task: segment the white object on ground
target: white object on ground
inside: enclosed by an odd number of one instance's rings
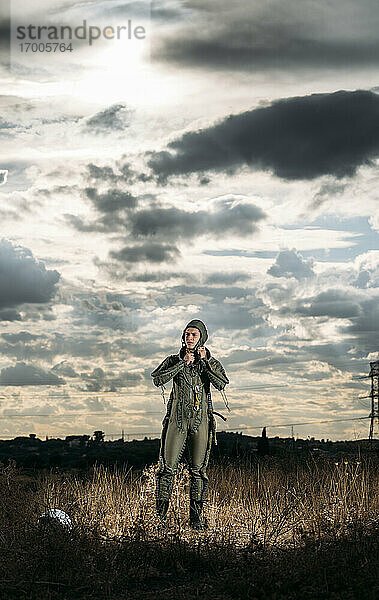
[[[38,522],[41,523],[51,520],[59,524],[68,529],[72,530],[72,522],[69,516],[63,511],[59,509],[48,509],[39,517]]]

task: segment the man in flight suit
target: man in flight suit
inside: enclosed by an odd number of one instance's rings
[[[208,486],[206,470],[208,463],[213,436],[215,435],[213,411],[210,390],[211,382],[218,390],[222,390],[229,381],[220,362],[211,356],[210,352],[204,345],[208,337],[206,327],[202,321],[195,319],[187,324],[182,335],[182,348],[178,354],[168,356],[151,374],[155,385],[160,387],[173,378],[173,385],[163,425],[159,457],[159,467],[156,477],[156,495],[157,511],[162,524],[164,524],[174,483],[175,474],[187,442],[189,458],[190,486],[190,524],[194,529],[205,529],[205,524],[201,517]]]

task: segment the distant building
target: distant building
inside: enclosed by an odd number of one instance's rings
[[[68,444],[70,448],[76,448],[89,446],[88,445],[90,437],[89,435],[69,435],[71,436],[66,436],[65,440]]]

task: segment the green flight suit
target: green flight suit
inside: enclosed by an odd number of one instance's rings
[[[214,418],[210,390],[211,383],[221,391],[229,381],[220,362],[211,356],[209,351],[206,347],[206,358],[196,359],[194,363],[189,365],[184,361],[185,347],[178,354],[169,356],[151,373],[155,386],[162,386],[173,378],[173,385],[164,420],[160,449],[156,491],[157,510],[160,517],[164,519],[168,508],[177,468],[187,444],[189,459],[190,483],[190,523],[199,523],[199,519],[207,493],[208,479],[206,472],[211,448]],[[194,326],[199,329],[201,336],[197,346],[203,345],[208,336],[204,325],[201,321],[193,320],[185,328]]]

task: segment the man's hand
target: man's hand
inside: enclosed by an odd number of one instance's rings
[[[194,355],[194,353],[190,352],[186,352],[185,356],[184,357],[184,361],[185,361],[187,365],[193,363],[195,358]]]
[[[200,347],[199,350],[199,357],[202,358],[206,358],[206,351],[205,347]]]

